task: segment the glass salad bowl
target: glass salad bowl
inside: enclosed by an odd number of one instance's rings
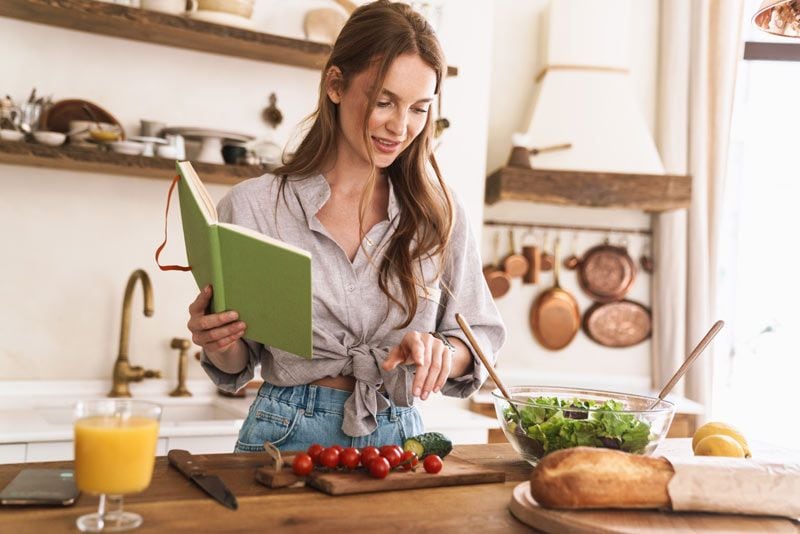
[[[671,402],[647,396],[588,389],[544,386],[519,386],[507,388],[511,403],[497,390],[492,392],[497,417],[507,438],[514,448],[525,460],[534,465],[544,456],[552,451],[579,446],[601,447],[645,455],[651,455],[666,436],[675,412],[675,406]]]

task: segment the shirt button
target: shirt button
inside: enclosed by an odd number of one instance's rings
[[[355,287],[355,285],[353,284],[348,284],[346,287],[347,291],[351,292],[354,291]]]

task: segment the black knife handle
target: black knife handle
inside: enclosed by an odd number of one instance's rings
[[[194,475],[204,474],[204,470],[203,467],[193,460],[192,454],[185,450],[179,449],[173,449],[168,452],[168,460],[170,464],[181,472],[185,476],[190,478]]]

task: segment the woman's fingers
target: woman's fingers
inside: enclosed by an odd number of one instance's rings
[[[405,363],[406,358],[400,346],[396,346],[388,353],[387,357],[382,364],[382,368],[386,371],[390,371],[394,369],[399,365]]]
[[[405,336],[401,345],[405,343],[405,349],[417,367],[415,376],[412,387],[413,395],[422,398],[423,389],[428,373],[431,362],[431,346],[434,338],[427,334],[421,334],[416,331]]]
[[[453,354],[442,342],[442,364],[440,372],[433,390],[436,394],[439,392],[449,377],[452,368],[453,358]]]
[[[432,338],[430,353],[430,364],[428,368],[428,372],[423,385],[421,399],[425,401],[436,386],[441,370],[443,364],[442,361],[446,356],[443,352],[444,346],[441,341],[434,338]]]
[[[192,341],[205,350],[217,352],[223,351],[240,338],[244,334],[246,327],[245,323],[238,320],[238,313],[234,311],[229,311],[213,314],[205,314],[212,295],[211,286],[206,286],[189,306],[190,318],[186,325],[192,334]]]
[[[203,315],[210,302],[212,294],[212,289],[210,285],[206,285],[193,302],[189,306],[190,317],[191,316]]]

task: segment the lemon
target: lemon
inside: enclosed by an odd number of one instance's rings
[[[733,438],[740,446],[743,451],[745,457],[751,457],[751,452],[746,439],[740,431],[728,424],[720,422],[709,422],[698,428],[694,435],[692,443],[692,447],[695,452],[699,443],[705,438],[712,435],[723,435]]]
[[[737,440],[727,435],[719,434],[713,434],[705,437],[699,442],[694,450],[695,456],[720,456],[741,458],[745,458],[745,451]]]

